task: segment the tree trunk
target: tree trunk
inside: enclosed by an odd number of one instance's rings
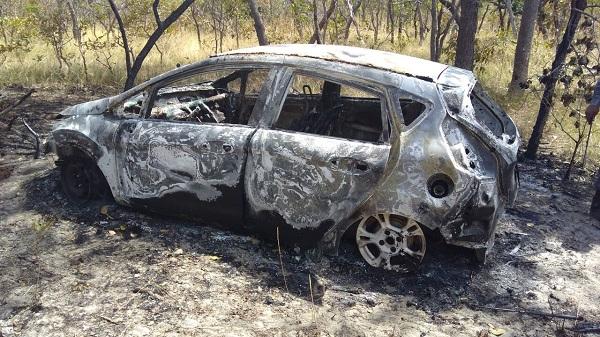
[[[553,0],[552,5],[552,20],[554,28],[555,39],[555,43],[559,42],[561,27],[561,16],[559,12],[560,11],[559,6],[559,0]]]
[[[539,32],[541,33],[544,39],[547,39],[547,35],[548,33],[546,28],[545,23],[546,14],[544,8],[547,1],[548,0],[540,0],[539,3],[537,20],[537,24]]]
[[[539,0],[525,0],[523,11],[518,37],[514,59],[514,64],[511,82],[509,86],[509,92],[515,92],[521,90],[521,84],[526,82],[528,77],[528,70],[529,60],[535,26],[539,4]]]
[[[419,46],[421,46],[424,40],[425,36],[425,26],[423,20],[422,14],[421,12],[421,8],[419,4],[417,4],[417,7],[416,12],[418,20],[419,26]]]
[[[575,35],[581,15],[587,6],[587,0],[571,0],[571,7],[569,19],[564,34],[560,43],[557,48],[556,54],[553,62],[551,71],[543,80],[545,87],[536,121],[524,156],[529,159],[535,159],[543,133],[551,108],[556,84],[568,53],[568,49]]]
[[[73,4],[70,0],[66,2],[69,13],[71,18],[72,24],[72,30],[73,36],[76,42],[79,53],[82,60],[84,75],[86,83],[89,82],[89,78],[87,64],[86,55],[82,39],[81,31],[79,25],[79,21]]]
[[[316,0],[313,0],[313,28],[313,34],[310,40],[308,41],[313,41],[310,43],[314,43],[316,41],[317,44],[322,44],[320,33],[320,30],[318,20],[318,9],[317,5]]]
[[[511,29],[514,38],[515,36],[516,38],[517,32],[515,22],[514,14],[512,8],[512,1],[510,0],[505,0],[506,10],[508,14],[508,18]]]
[[[292,8],[293,19],[294,25],[297,32],[300,40],[304,40],[304,35],[303,26],[301,20],[298,18],[302,15],[301,14],[298,8],[298,3],[294,0],[290,0],[291,10]]]
[[[250,13],[253,20],[256,33],[259,43],[259,45],[268,45],[269,43],[266,35],[265,28],[262,18],[260,14],[255,0],[247,0],[250,9]]]
[[[202,50],[201,28],[201,25],[199,21],[199,16],[198,9],[195,4],[190,7],[192,19],[193,20],[196,34],[198,45],[199,50]]]
[[[479,20],[479,23],[477,29],[478,32],[481,31],[483,25],[488,12],[489,12],[489,4],[487,4],[482,16],[481,17]]]
[[[359,0],[353,5],[352,6],[349,0],[347,0],[347,4],[349,12],[349,15],[347,19],[346,18],[346,23],[344,29],[344,41],[347,42],[349,38],[350,30],[352,23],[356,26],[357,30],[357,34],[360,39],[360,36],[358,26],[356,22],[355,15],[355,14],[361,6],[362,0]]]
[[[129,47],[128,40],[124,24],[114,1],[115,0],[108,0],[109,3],[117,22],[123,44],[124,54],[125,52],[126,70],[127,75],[128,79],[132,67],[131,54],[131,50]],[[126,90],[128,89],[126,84],[125,89]]]
[[[431,20],[430,43],[430,60],[438,62],[439,58],[437,50],[437,39],[438,33],[437,4],[437,0],[431,0]]]
[[[479,3],[479,0],[461,0],[460,3],[461,11],[459,19],[459,28],[457,40],[455,66],[472,71],[474,65],[475,43],[475,39],[478,21],[477,19]]]
[[[394,11],[393,0],[388,0],[387,5],[387,9],[388,15],[387,20],[388,18],[387,24],[388,22],[388,31],[390,34],[390,41],[393,45],[394,41],[395,27],[395,20]]]

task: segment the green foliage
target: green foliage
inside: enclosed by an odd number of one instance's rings
[[[0,40],[0,55],[12,52],[29,52],[32,38],[35,36],[34,32],[31,28],[32,24],[32,17],[0,17],[0,29],[2,32],[2,40]]]
[[[493,35],[476,37],[475,44],[475,53],[474,58],[475,64],[474,69],[478,74],[482,74],[486,72],[489,64],[500,58],[510,57],[509,52],[509,44],[513,44],[511,43],[509,32],[505,31],[500,31]],[[442,50],[442,60],[446,63],[451,64],[454,62],[456,55],[456,47],[457,35],[454,33]]]
[[[312,2],[305,0],[292,1],[290,7],[297,21],[304,26],[308,26],[312,25]]]
[[[594,31],[593,23],[591,18],[586,17],[581,23],[573,43],[568,50],[567,62],[560,70],[558,81],[562,84],[561,90],[556,92],[556,95],[560,95],[560,100],[565,108],[569,108],[579,100],[581,99],[585,102],[590,102],[596,82],[596,75],[600,69],[597,40]],[[543,82],[545,77],[541,76],[539,82]],[[551,69],[545,69],[546,75]]]

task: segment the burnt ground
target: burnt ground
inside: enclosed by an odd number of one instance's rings
[[[558,159],[546,157],[536,163],[523,163],[519,199],[499,222],[495,246],[485,265],[476,264],[469,250],[448,246],[433,236],[423,265],[417,272],[406,275],[369,268],[349,243],[338,257],[314,258],[290,247],[281,251],[282,269],[277,245],[238,233],[186,221],[142,213],[105,201],[77,204],[66,199],[59,186],[58,172],[51,157],[32,160],[33,147],[29,135],[6,131],[6,125],[15,114],[26,117],[34,129],[47,134],[55,113],[69,105],[103,95],[97,92],[39,90],[20,107],[0,118],[0,320],[0,336],[283,336],[578,336],[573,330],[577,321],[507,312],[497,312],[482,307],[495,307],[581,315],[588,322],[600,322],[600,224],[587,215],[593,191],[588,173],[580,172],[566,185],[559,181],[565,166]],[[0,109],[26,90],[12,87],[1,92]],[[25,129],[17,122],[16,131]]]

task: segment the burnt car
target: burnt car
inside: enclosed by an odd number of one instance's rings
[[[49,139],[48,146],[57,154],[63,188],[70,197],[89,200],[106,187],[118,203],[161,213],[191,217],[202,222],[264,235],[291,245],[336,255],[342,238],[351,235],[365,261],[374,266],[400,271],[420,264],[426,250],[425,234],[439,231],[447,243],[474,249],[481,259],[492,245],[496,224],[505,207],[514,201],[518,186],[516,159],[520,138],[512,119],[485,93],[471,72],[442,64],[388,52],[343,46],[323,45],[278,45],[236,50],[167,72],[119,95],[77,105],[63,111]]]

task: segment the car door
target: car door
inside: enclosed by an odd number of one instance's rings
[[[243,174],[247,153],[247,146],[256,126],[247,125],[236,116],[230,118],[239,124],[229,123],[226,116],[236,111],[226,108],[227,102],[216,103],[216,99],[223,100],[228,99],[238,103],[243,101],[251,106],[244,108],[251,111],[256,104],[261,85],[268,80],[268,69],[258,79],[240,86],[245,89],[244,98],[240,98],[239,93],[227,86],[211,87],[205,78],[185,81],[199,84],[168,85],[165,89],[155,89],[154,100],[147,108],[148,119],[123,121],[120,133],[121,162],[120,179],[128,203],[171,215],[185,216],[231,227],[241,226],[243,218]],[[202,103],[196,103],[199,113],[192,115],[190,105],[196,97],[202,99]],[[221,74],[211,75],[211,81],[231,73],[229,69]],[[205,116],[209,119],[201,121]],[[181,103],[187,107],[181,108]],[[238,113],[243,109],[237,108]]]
[[[249,213],[248,226],[270,237],[279,235],[278,239],[305,247],[314,246],[331,226],[347,220],[371,194],[383,174],[390,150],[387,140],[387,118],[384,94],[358,86],[348,86],[346,82],[311,74],[295,73],[289,83],[287,93],[281,101],[272,105],[275,122],[268,127],[258,129],[251,140],[249,156],[246,167],[246,190]],[[344,97],[342,85],[355,91],[365,89],[368,97]],[[326,114],[340,105],[344,106],[332,118]],[[366,133],[370,128],[373,134]],[[333,123],[330,127],[325,123]]]

